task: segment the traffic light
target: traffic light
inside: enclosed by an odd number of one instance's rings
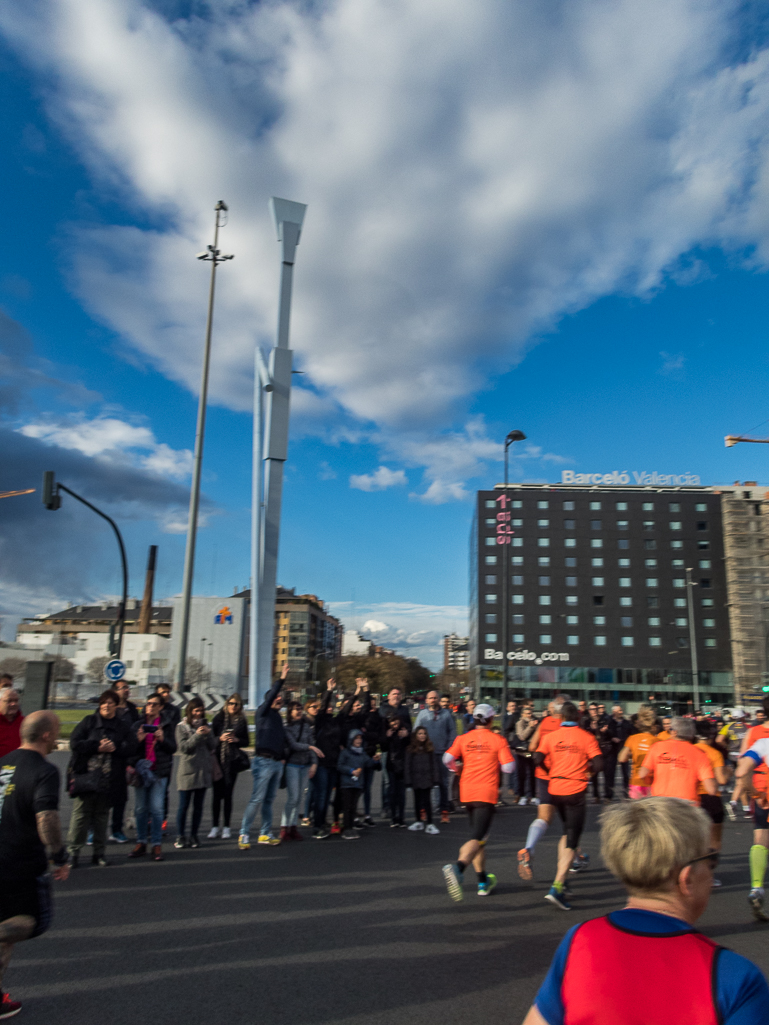
[[[61,499],[55,481],[55,475],[54,471],[45,471],[43,475],[42,501],[45,507],[50,510],[56,510],[60,507]]]
[[[764,685],[766,686],[762,686],[761,690],[765,693],[769,693],[769,685]]]

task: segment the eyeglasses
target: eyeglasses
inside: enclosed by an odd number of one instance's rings
[[[707,861],[708,866],[714,871],[718,867],[721,853],[711,848],[707,853],[696,858],[685,864],[684,867],[695,864],[702,861]]]
[[[230,701],[227,703],[229,708],[229,706],[233,706],[237,707],[239,704],[239,702],[235,701]]]

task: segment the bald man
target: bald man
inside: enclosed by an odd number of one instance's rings
[[[42,934],[49,926],[52,914],[49,863],[54,880],[65,881],[69,872],[68,853],[63,843],[58,809],[60,782],[58,769],[46,758],[56,746],[59,733],[59,720],[51,711],[37,711],[24,718],[21,730],[21,746],[0,761],[0,994],[0,1019],[13,1016],[22,1008],[20,1002],[12,1000],[3,987],[3,978],[15,944]]]

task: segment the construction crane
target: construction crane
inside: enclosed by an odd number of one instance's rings
[[[769,439],[760,439],[743,436],[726,435],[725,438],[725,447],[732,447],[740,442],[769,444]]]
[[[0,499],[9,497],[13,497],[27,494],[34,493],[35,489],[28,489],[24,490],[17,490],[2,492],[0,492]]]

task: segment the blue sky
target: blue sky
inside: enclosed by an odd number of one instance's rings
[[[769,49],[759,4],[666,2],[504,4],[420,0],[170,6],[127,0],[33,0],[9,5],[0,17],[6,243],[0,258],[1,488],[34,487],[45,467],[120,518],[129,548],[133,593],[140,593],[147,545],[159,544],[158,594],[179,591],[205,307],[206,268],[193,257],[210,239],[214,202],[223,197],[231,208],[221,245],[237,257],[220,271],[196,592],[225,594],[248,581],[251,371],[254,345],[271,346],[280,256],[266,207],[272,193],[310,204],[297,260],[292,343],[299,368],[285,487],[280,582],[324,597],[346,622],[437,666],[441,634],[464,629],[472,493],[501,479],[501,439],[513,427],[529,436],[511,467],[513,479],[557,481],[563,469],[691,471],[708,483],[766,479],[764,446],[723,447],[726,433],[769,434],[767,392]],[[19,617],[118,591],[114,542],[84,509],[44,512],[37,496],[4,500],[0,512],[0,607],[7,639]]]

